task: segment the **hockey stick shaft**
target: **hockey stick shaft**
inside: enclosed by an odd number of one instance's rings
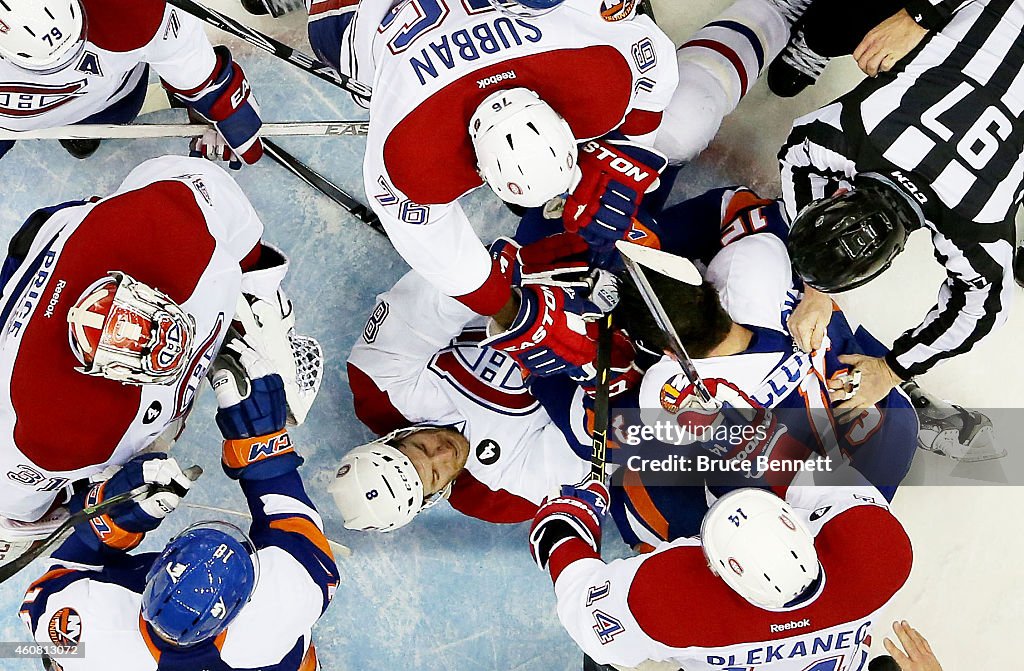
[[[323,80],[361,97],[369,98],[372,92],[370,87],[352,78],[337,72],[328,65],[273,38],[249,27],[234,19],[191,0],[166,0],[170,4],[195,17],[274,55],[279,58]]]
[[[188,492],[182,487],[173,482],[168,485],[155,485],[145,484],[126,492],[109,498],[95,505],[86,507],[68,518],[51,534],[14,560],[0,567],[0,583],[4,582],[27,566],[63,537],[64,533],[73,527],[110,512],[116,507],[141,498],[145,498],[163,492],[173,492],[182,497]],[[184,474],[194,482],[203,472],[201,467],[196,465],[185,469]]]
[[[717,404],[695,367],[663,306],[655,293],[644,272],[643,267],[623,251],[621,255],[627,271],[634,282],[644,302],[647,306],[660,330],[664,333],[671,349],[689,382],[694,388],[701,401],[706,404]]]
[[[607,434],[609,423],[609,379],[612,343],[612,313],[607,313],[599,323],[598,345],[596,363],[597,383],[594,408],[594,420],[592,432],[591,471],[591,479],[604,483],[605,479],[607,456]]]
[[[375,213],[352,196],[270,140],[264,140],[264,150],[269,157],[311,186],[325,195],[361,221],[367,224],[376,231],[386,236],[383,226]]]
[[[24,131],[12,131],[0,129],[0,140],[53,139],[123,139],[185,137],[194,137],[213,127],[205,124],[142,124],[126,125],[104,124],[85,124]],[[369,121],[328,121],[326,122],[284,122],[263,124],[260,131],[261,137],[296,136],[362,136],[367,134]]]

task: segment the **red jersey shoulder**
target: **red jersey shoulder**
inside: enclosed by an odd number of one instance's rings
[[[482,183],[476,169],[476,159],[468,131],[469,121],[477,107],[486,97],[503,88],[525,87],[533,90],[566,119],[578,139],[583,140],[601,136],[617,128],[629,111],[633,88],[633,75],[630,65],[617,49],[608,45],[591,45],[574,49],[562,49],[512,58],[468,73],[427,97],[391,129],[384,143],[384,162],[391,182],[414,202],[425,205],[449,203]],[[565,72],[573,72],[573,86],[565,86]],[[446,166],[442,171],[432,166]]]
[[[88,40],[102,49],[113,52],[126,52],[142,48],[154,39],[163,21],[166,7],[166,0],[82,0],[88,24],[87,33]]]
[[[120,270],[166,293],[179,304],[189,299],[211,260],[216,243],[190,189],[180,182],[164,181],[112,197],[96,205],[70,234],[38,294],[41,304],[25,328],[10,382],[11,398],[17,418],[14,434],[16,444],[35,464],[52,471],[70,471],[107,460],[140,410],[141,387],[84,375],[74,370],[79,364],[68,343],[67,312],[90,285],[111,270]]]
[[[878,506],[864,505],[844,511],[828,522],[816,536],[815,543],[825,576],[821,593],[807,606],[781,612],[770,612],[750,605],[709,571],[700,546],[679,547],[649,556],[639,568],[630,587],[628,602],[632,614],[647,635],[667,646],[717,648],[750,642],[785,639],[795,634],[785,624],[793,620],[808,620],[804,633],[822,630],[863,619],[886,604],[908,579],[912,561],[911,544],[901,524],[886,510]]]

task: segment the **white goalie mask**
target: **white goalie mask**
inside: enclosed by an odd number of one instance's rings
[[[4,0],[0,5],[0,57],[21,68],[42,73],[55,71],[67,65],[81,53],[85,46],[86,20],[80,0]]]
[[[789,504],[768,491],[752,488],[745,488],[730,492],[716,501],[704,517],[701,529],[701,541],[710,569],[748,602],[762,609],[778,610],[805,594],[812,586],[821,584],[821,568],[811,533]]]
[[[503,201],[524,207],[539,207],[553,198],[568,193],[577,186],[581,176],[577,163],[578,151],[577,142],[568,123],[533,91],[523,87],[494,92],[480,103],[470,121],[469,132],[476,155],[478,174]]]
[[[120,271],[111,272],[87,288],[68,312],[69,342],[73,352],[82,365],[76,369],[85,374],[133,384],[171,384],[175,382],[188,362],[195,338],[195,320],[164,293],[145,284]]]
[[[419,431],[446,427],[419,425],[394,431],[369,443],[354,448],[343,457],[334,480],[328,488],[342,514],[345,528],[355,530],[392,531],[406,525],[420,512],[448,498],[453,484],[449,482],[442,490],[425,498],[423,483],[411,460],[397,448],[400,442],[405,438]]]

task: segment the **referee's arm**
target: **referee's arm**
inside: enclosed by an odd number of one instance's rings
[[[797,119],[786,142],[778,153],[783,200],[790,222],[794,221],[799,211],[816,200],[832,196],[839,188],[851,188],[851,180],[857,171],[840,124],[841,103],[834,103]]]
[[[947,278],[940,289],[937,303],[929,312],[921,325],[906,332],[896,340],[886,359],[893,372],[905,379],[924,373],[942,361],[968,351],[977,343],[1006,321],[1014,292],[1013,268],[1013,246],[1009,232],[1004,230],[1005,235],[990,241],[965,243],[953,241],[937,231],[932,231],[936,259],[946,267]]]

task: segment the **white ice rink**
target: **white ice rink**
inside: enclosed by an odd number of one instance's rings
[[[464,518],[447,507],[432,510],[395,534],[372,535],[347,532],[325,491],[340,455],[371,436],[354,417],[343,363],[378,293],[388,288],[406,269],[386,240],[267,160],[236,175],[267,227],[266,238],[292,254],[292,269],[286,288],[296,305],[300,329],[319,337],[328,356],[326,381],[306,424],[292,433],[299,452],[307,459],[302,472],[309,491],[324,516],[329,537],[352,548],[352,557],[338,559],[343,579],[334,602],[314,633],[324,670],[423,671],[497,669],[541,671],[579,669],[581,655],[556,621],[550,581],[529,560],[525,525],[494,526]],[[930,453],[919,453],[909,483],[940,476],[956,486],[907,486],[900,490],[893,504],[914,542],[915,564],[911,579],[875,633],[877,646],[891,619],[907,619],[928,638],[947,671],[1024,669],[1014,642],[1024,623],[1024,490],[1016,487],[970,486],[966,483],[1004,481],[1014,459],[1021,474],[1020,435],[1024,427],[1005,421],[996,425],[998,439],[1012,455],[1000,462],[958,467]],[[676,197],[692,196],[717,185],[745,183],[767,196],[779,193],[775,156],[794,119],[851,88],[861,75],[849,58],[831,64],[822,83],[792,101],[774,98],[761,83],[747,97],[710,148],[682,172]],[[75,161],[55,142],[22,142],[0,164],[0,241],[7,240],[29,213],[41,206],[112,191],[135,164],[156,155],[187,152],[184,140],[107,141],[89,161]],[[924,377],[921,384],[936,394],[975,408],[1024,408],[1024,359],[1016,355],[1024,330],[1024,312],[1017,310],[1006,327],[971,352]],[[840,299],[846,311],[886,342],[919,321],[932,304],[942,275],[925,234],[915,233],[907,251],[883,278]],[[251,79],[268,121],[363,118],[343,92],[239,42],[212,31],[214,41],[229,44]],[[188,498],[190,504],[238,511],[245,505],[238,489],[218,468],[221,440],[214,424],[212,393],[200,398],[186,433],[173,452],[181,463],[201,463],[207,471]],[[357,138],[285,139],[280,144],[360,198],[363,141]],[[729,0],[654,0],[660,23],[678,43],[727,5]],[[42,571],[35,565],[0,587],[0,641],[26,640],[27,633],[17,616],[23,588]],[[236,0],[208,0],[212,4],[307,52],[304,16],[259,20],[244,14]],[[511,230],[514,220],[494,197],[479,191],[469,199],[471,220],[488,222],[480,232],[484,240]],[[152,551],[190,522],[219,515],[193,507],[176,514],[143,547]],[[37,661],[0,660],[0,671],[40,668]],[[621,556],[625,552],[612,531],[606,543],[606,556]],[[181,111],[155,114],[152,121],[180,119]],[[151,249],[139,253],[164,254],[169,250]]]

